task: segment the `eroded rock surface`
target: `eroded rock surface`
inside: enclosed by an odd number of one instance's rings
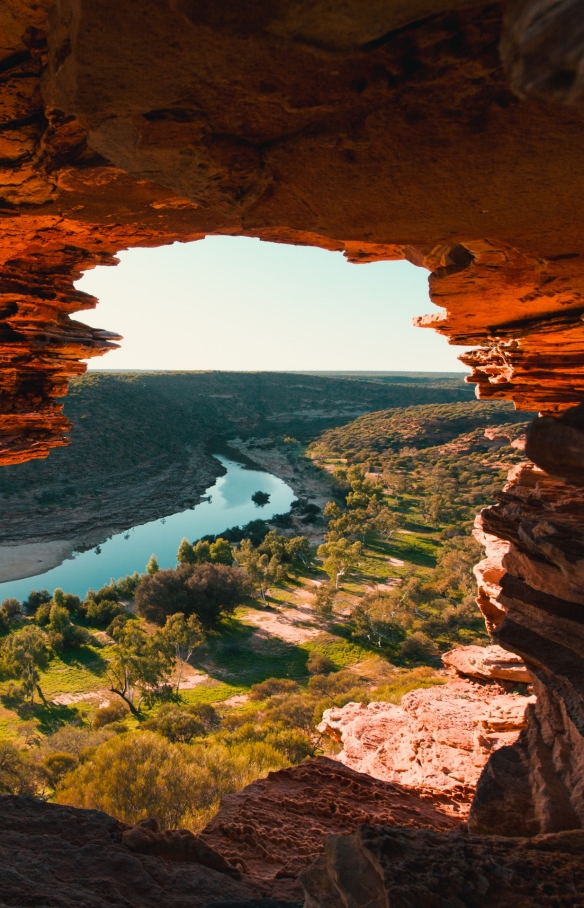
[[[503,746],[515,742],[521,729],[525,727],[525,709],[535,698],[506,692],[498,684],[475,681],[468,678],[457,678],[435,687],[415,690],[404,696],[400,706],[379,702],[366,704],[351,703],[344,707],[327,709],[318,730],[343,744],[343,749],[337,758],[347,766],[376,778],[399,783],[415,789],[449,793],[460,798],[460,811],[467,812],[477,780],[490,755]]]
[[[228,859],[230,863],[244,865],[243,880],[252,879],[263,895],[297,900],[303,897],[297,874],[322,853],[326,836],[330,834],[346,834],[355,830],[363,823],[443,830],[452,829],[460,823],[460,805],[458,800],[445,794],[412,791],[356,772],[336,761],[320,757],[291,768],[272,773],[246,787],[243,791],[223,797],[219,812],[201,834],[201,838]]]
[[[497,645],[483,647],[471,645],[457,648],[441,655],[442,660],[446,667],[452,669],[460,675],[479,679],[505,681],[527,684],[531,684],[531,677],[522,659],[518,656]]]
[[[49,904],[58,908],[104,908],[114,906],[121,908],[194,908],[220,900],[244,901],[257,897],[258,891],[252,882],[232,879],[230,875],[191,860],[186,861],[137,852],[123,844],[123,836],[130,831],[128,827],[103,813],[59,806],[24,797],[2,797],[0,801],[0,901],[5,905],[30,907]]]
[[[406,908],[424,906],[431,908],[508,908],[512,905],[516,908],[580,908],[584,898],[584,835],[581,831],[537,836],[532,839],[470,836],[461,832],[438,834],[431,831],[395,829],[365,826],[352,836],[330,836],[325,842],[325,854],[300,875],[306,894],[306,908],[387,908]]]

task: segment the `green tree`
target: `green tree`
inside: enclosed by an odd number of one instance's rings
[[[160,569],[155,555],[153,553],[150,558],[146,567],[146,573],[151,576],[157,573]]]
[[[228,566],[232,565],[234,560],[231,546],[228,540],[221,537],[219,537],[210,546],[210,554],[212,562],[216,564],[220,564]]]
[[[190,561],[187,559],[190,557],[188,551],[184,551],[187,557],[183,563],[203,564],[212,562],[211,551],[211,547],[209,542],[205,540],[201,540],[192,545],[194,560]]]
[[[185,538],[183,538],[179,546],[177,554],[177,560],[179,564],[193,564],[197,563],[197,557],[196,557],[193,545]]]
[[[49,659],[49,654],[46,635],[37,626],[31,625],[9,635],[3,642],[0,652],[2,668],[8,677],[16,678],[20,681],[22,691],[32,706],[34,702],[35,689],[43,701],[46,702],[40,686],[40,676],[39,671],[47,667]]]
[[[326,542],[320,546],[317,551],[318,555],[323,561],[324,570],[335,584],[338,591],[340,579],[350,573],[358,563],[362,548],[362,544],[358,542],[351,543],[346,537]]]
[[[49,614],[49,621],[47,625],[47,629],[49,641],[52,647],[57,650],[71,646],[79,646],[89,641],[89,635],[85,629],[78,627],[71,622],[70,611],[66,608],[53,602]]]
[[[250,540],[243,540],[237,548],[235,557],[238,563],[259,591],[264,605],[268,604],[265,597],[271,584],[280,580],[286,575],[281,562],[275,554],[270,558],[268,554],[263,554],[253,546]]]
[[[161,631],[149,636],[133,623],[127,623],[117,634],[118,644],[113,648],[112,657],[108,664],[107,673],[110,684],[109,690],[122,698],[134,716],[139,716],[141,705],[145,696],[155,693],[170,677],[175,654]]]
[[[315,595],[315,610],[322,618],[331,618],[334,613],[334,605],[336,589],[331,583],[323,583],[318,588]]]
[[[191,615],[187,620],[181,612],[168,617],[161,633],[173,649],[179,666],[176,688],[176,692],[178,696],[185,663],[189,660],[195,647],[201,643],[204,638],[203,628],[196,615]]]
[[[376,530],[384,541],[388,542],[401,526],[402,522],[401,515],[384,506],[374,518],[373,523]]]

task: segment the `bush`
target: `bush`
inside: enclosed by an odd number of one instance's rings
[[[207,564],[182,564],[175,570],[162,570],[151,576],[145,577],[137,591],[135,600],[138,613],[149,620],[163,626],[167,616],[181,612],[187,616],[196,615],[204,628],[212,628],[222,614],[229,614],[251,593],[251,584],[246,575],[236,568],[223,565]]]
[[[51,601],[52,597],[48,590],[44,589],[39,591],[32,590],[29,595],[28,599],[24,601],[23,606],[27,614],[31,615],[35,615],[40,606]]]
[[[52,605],[50,599],[49,602],[43,603],[37,608],[35,615],[35,619],[37,624],[41,627],[43,627],[47,625],[50,619],[50,614]]]
[[[71,622],[70,613],[67,608],[53,603],[50,608],[49,616],[49,620],[47,624],[47,629],[51,646],[56,650],[71,647],[80,646],[90,641],[90,636],[86,630],[75,625]]]
[[[120,579],[116,583],[116,590],[121,600],[132,600],[139,585],[142,579],[142,578],[137,572]]]
[[[118,601],[106,599],[97,600],[88,598],[84,604],[86,617],[88,621],[93,622],[98,625],[107,625],[111,623],[115,617],[123,613],[124,608]]]
[[[307,663],[308,672],[312,675],[325,675],[335,671],[336,667],[330,658],[314,650],[310,652]]]
[[[401,652],[404,657],[416,661],[421,661],[434,658],[438,655],[438,649],[436,645],[427,635],[420,631],[416,631],[409,636],[405,640],[401,645]]]
[[[114,737],[88,753],[79,767],[65,776],[56,793],[57,803],[102,810],[131,825],[146,817],[155,817],[162,828],[188,827],[196,831],[206,823],[218,806],[220,795],[236,791],[270,771],[290,764],[282,752],[263,742],[251,742],[234,747],[172,744],[157,734],[145,731]]]
[[[204,735],[206,731],[205,727],[198,717],[189,710],[174,704],[165,704],[159,710],[157,715],[143,724],[145,729],[157,732],[173,743],[188,743],[195,737]]]
[[[113,621],[110,623],[106,629],[106,633],[113,638],[117,640],[117,636],[121,630],[125,627],[128,621],[128,616],[124,613],[120,613],[114,617]]]
[[[56,752],[48,755],[43,761],[43,765],[46,771],[48,780],[52,787],[55,788],[66,774],[76,768],[79,762],[77,757],[69,753],[63,752]]]
[[[128,717],[128,710],[125,704],[121,700],[110,702],[108,705],[97,710],[94,716],[92,724],[93,729],[98,729],[124,719]]]
[[[276,695],[297,693],[299,686],[297,682],[287,679],[270,678],[262,682],[252,686],[249,695],[249,699],[253,701],[260,701]]]
[[[0,608],[2,613],[9,621],[20,616],[22,612],[22,607],[20,601],[15,598],[8,598],[3,601]]]
[[[3,740],[0,744],[0,795],[35,795],[42,790],[43,782],[43,774],[38,766],[34,763],[26,752],[20,751],[13,743]]]
[[[70,613],[78,611],[81,605],[81,601],[78,596],[68,593],[64,593],[62,589],[56,588],[52,598],[53,603],[62,608],[66,608]]]

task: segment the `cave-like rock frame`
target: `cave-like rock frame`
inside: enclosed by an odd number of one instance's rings
[[[583,22],[581,0],[521,0],[487,5],[467,0],[345,0],[336,4],[310,0],[48,0],[9,0],[0,11],[0,463],[46,456],[70,428],[56,399],[66,393],[68,379],[86,368],[79,360],[106,352],[117,336],[85,327],[69,315],[98,302],[72,286],[82,272],[99,264],[114,264],[118,249],[200,239],[209,234],[244,235],[341,251],[354,263],[403,258],[430,271],[430,297],[442,311],[419,322],[474,350],[463,356],[481,398],[511,399],[519,409],[543,412],[531,431],[527,451],[534,460],[515,470],[498,504],[482,512],[477,531],[487,546],[487,558],[477,568],[480,604],[496,642],[522,656],[532,670],[537,699],[518,745],[498,751],[483,773],[469,822],[473,833],[526,835],[584,828],[584,421],[579,405],[584,399],[584,239],[578,215],[584,191]]]

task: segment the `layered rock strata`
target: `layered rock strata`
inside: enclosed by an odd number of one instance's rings
[[[531,834],[584,827],[584,628],[582,609],[584,605],[584,490],[553,478],[532,464],[523,464],[511,471],[509,482],[496,505],[481,512],[480,527],[488,547],[487,565],[479,566],[479,574],[490,579],[481,585],[478,602],[484,611],[495,639],[504,647],[520,655],[529,667],[537,700],[527,711],[528,725],[516,744],[495,754],[480,779],[470,818],[470,828],[477,831]]]
[[[397,782],[413,789],[447,793],[459,800],[458,809],[461,815],[466,815],[479,776],[489,757],[501,747],[514,743],[526,724],[525,709],[536,698],[517,694],[509,694],[497,683],[455,677],[444,685],[413,691],[403,697],[401,706],[380,702],[365,704],[351,703],[344,707],[327,709],[318,730],[344,745],[337,759],[347,766],[386,781]]]

